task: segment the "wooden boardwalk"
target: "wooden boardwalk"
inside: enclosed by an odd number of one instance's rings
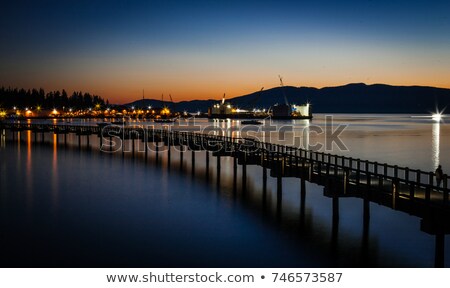
[[[209,154],[217,158],[218,173],[220,173],[220,157],[234,157],[236,165],[242,165],[245,174],[247,165],[258,165],[263,167],[263,181],[267,181],[267,170],[271,170],[269,176],[277,178],[277,195],[281,200],[282,194],[282,177],[293,177],[325,186],[325,196],[335,199],[343,197],[357,197],[369,202],[374,202],[422,218],[423,231],[433,234],[450,233],[450,211],[448,181],[448,176],[444,175],[441,185],[437,185],[436,176],[433,172],[427,172],[411,168],[335,155],[249,139],[237,138],[190,132],[171,131],[167,129],[153,129],[136,126],[123,126],[117,125],[99,126],[59,125],[18,123],[0,123],[0,130],[13,132],[29,130],[33,132],[36,140],[38,134],[51,133],[66,135],[72,133],[78,136],[80,146],[82,137],[85,137],[88,144],[90,135],[97,135],[101,139],[100,144],[103,151],[120,152],[124,145],[116,146],[109,145],[115,139],[119,141],[132,141],[133,152],[135,145],[135,141],[142,141],[145,145],[145,154],[153,152],[160,153],[165,146],[170,161],[170,147],[180,147],[193,151],[208,151],[206,160],[209,166]]]

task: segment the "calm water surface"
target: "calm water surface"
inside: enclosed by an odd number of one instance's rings
[[[157,162],[154,151],[145,158],[143,153],[104,153],[99,151],[99,138],[91,135],[88,147],[84,137],[80,148],[76,135],[69,135],[65,144],[62,135],[45,134],[43,139],[29,132],[13,135],[7,132],[1,139],[0,162],[0,261],[2,267],[334,267],[433,267],[435,259],[435,236],[421,232],[419,218],[372,203],[370,207],[371,216],[368,231],[364,231],[362,199],[352,198],[340,199],[340,216],[338,224],[332,221],[332,200],[323,195],[323,187],[306,182],[306,205],[302,215],[300,207],[300,180],[296,178],[284,178],[282,203],[277,203],[276,195],[277,185],[275,178],[268,177],[267,192],[263,192],[261,166],[248,166],[245,192],[239,166],[237,180],[233,180],[233,159],[222,156],[220,177],[216,176],[216,157],[210,157],[210,170],[206,171],[204,151],[196,153],[194,168],[190,151],[184,153],[181,159],[179,151],[172,151],[170,166],[165,152],[160,152]],[[325,143],[325,133],[316,133],[313,126],[321,127],[325,131],[332,131],[342,124],[349,125],[340,136],[347,149],[343,151],[333,144],[333,153],[433,171],[438,163],[442,164],[445,172],[450,170],[450,131],[446,122],[438,124],[427,119],[400,115],[335,115],[333,124],[326,127],[324,115],[319,115],[312,121],[277,122],[278,126],[294,123],[293,130],[282,137],[276,131],[269,137],[266,133],[256,132],[255,136],[278,143],[313,146],[318,143]],[[240,125],[239,121],[213,123],[202,119],[198,124],[203,128],[211,124],[224,129]],[[450,267],[450,241],[448,235],[445,240],[445,265]],[[235,131],[225,132],[235,136],[244,136]]]

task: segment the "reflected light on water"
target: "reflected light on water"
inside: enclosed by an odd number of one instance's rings
[[[5,130],[2,130],[1,138],[0,143],[0,147],[3,148],[5,147],[6,143],[6,134]]]
[[[309,150],[310,138],[309,140],[310,128],[310,120],[307,119],[305,123],[305,126],[303,130],[302,145],[301,149],[302,148],[308,150]]]
[[[28,206],[30,209],[32,205],[33,195],[33,178],[32,147],[32,134],[31,130],[27,130],[26,133],[27,152],[26,163],[26,176],[28,180],[27,182],[26,180],[27,201]]]
[[[440,124],[441,123],[437,122],[432,124],[432,155],[433,165],[435,169],[437,168],[440,163]]]
[[[52,197],[54,207],[55,209],[58,204],[58,155],[57,151],[58,145],[58,136],[57,134],[53,134],[53,148],[52,169],[52,174],[51,172],[52,177],[51,181]]]

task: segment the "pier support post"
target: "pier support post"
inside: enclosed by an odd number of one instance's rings
[[[216,165],[217,163],[217,172],[220,173],[221,167],[221,157],[219,154],[216,158],[217,162]]]
[[[236,196],[237,190],[237,157],[234,157],[233,160],[233,192]]]
[[[209,178],[210,171],[209,167],[210,163],[209,164],[210,160],[209,151],[207,150],[205,150],[206,166],[206,178],[208,182]]]
[[[361,160],[359,159],[355,160],[357,161],[356,174],[356,183],[358,187],[360,184],[360,178],[361,172],[360,174],[361,168]]]
[[[370,172],[366,172],[366,179],[367,177],[366,183],[367,181],[366,194],[369,195],[370,195],[371,185],[372,179],[371,181],[372,177],[372,174]]]
[[[263,192],[265,193],[267,190],[267,168],[265,167],[263,167]]]
[[[448,181],[448,176],[445,174],[442,180],[443,182],[443,201],[446,205],[448,203],[449,199]]]
[[[280,174],[277,177],[277,199],[281,200],[282,198],[282,178]]]
[[[247,180],[247,167],[245,159],[244,162],[242,165],[242,188],[245,193],[247,186],[246,188]]]
[[[363,226],[362,241],[361,246],[362,254],[362,260],[363,264],[367,263],[367,261],[369,257],[369,238],[370,218],[370,203],[369,199],[364,198],[366,199],[363,199]]]
[[[379,190],[383,190],[384,188],[384,182],[383,177],[384,176],[380,175],[378,177],[378,188]]]
[[[216,179],[217,177],[217,182],[216,184],[218,189],[220,188],[220,184],[221,172],[221,156],[218,155],[217,158],[217,168],[216,170],[217,174]]]
[[[172,146],[172,142],[169,136],[170,135],[166,135],[167,141],[167,169],[170,169],[171,155],[171,151],[170,151]],[[163,144],[164,142],[164,135],[162,138]]]
[[[180,150],[180,170],[184,169],[183,168],[183,154],[184,154],[183,152],[184,146],[180,145],[181,146],[178,146]]]
[[[322,164],[319,160],[317,163],[317,172],[318,176],[317,174],[318,182],[320,183],[322,179],[321,175],[322,165]]]
[[[310,158],[308,170],[308,180],[310,181],[312,180],[313,168],[313,162]],[[311,151],[310,153],[312,153]]]
[[[392,208],[395,209],[396,209],[396,203],[398,198],[399,188],[399,184],[398,179],[394,178],[392,182]]]
[[[411,200],[414,199],[415,195],[415,185],[413,181],[410,181],[408,178],[408,183],[407,181],[409,188],[409,196]]]
[[[344,185],[344,189],[343,190],[344,194],[347,194],[347,191],[349,183],[349,170],[346,168],[344,168],[344,176],[343,174],[344,178],[343,181]]]
[[[443,233],[437,233],[435,237],[435,268],[444,268],[445,260],[444,254],[445,250],[445,234]]]
[[[148,159],[148,139],[149,135],[148,134],[148,130],[146,130],[148,129],[144,130],[144,142],[145,158],[147,162]]]
[[[333,221],[339,221],[339,198],[336,191],[333,191],[332,203]],[[334,188],[331,189],[335,190]]]
[[[332,199],[332,223],[331,244],[331,249],[333,253],[335,253],[337,249],[338,245],[338,240],[339,220],[339,197],[338,197],[336,189],[332,188],[330,188],[334,190],[331,192],[333,196]]]
[[[306,179],[302,178],[300,180],[300,225],[303,227],[305,223],[306,207],[306,185],[305,180]]]
[[[157,166],[159,163],[159,142],[154,142],[155,148],[155,160]],[[168,158],[168,164],[170,161],[169,156]]]
[[[191,152],[191,163],[192,161],[191,165],[192,163],[191,169],[192,167],[191,173],[193,177],[195,174],[195,152],[193,149]]]

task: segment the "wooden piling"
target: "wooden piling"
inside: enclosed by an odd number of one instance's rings
[[[191,162],[192,166],[191,166],[192,168],[192,176],[196,175],[195,174],[195,152],[193,149],[191,152],[191,160],[192,164]]]
[[[267,168],[263,167],[263,191],[266,192],[267,188]]]
[[[184,159],[183,153],[184,155],[183,151],[184,153],[183,148],[183,146],[178,146],[180,150],[179,152],[180,162],[180,170],[182,170],[183,166],[183,157]]]
[[[444,251],[445,247],[445,234],[440,232],[436,234],[435,239],[435,268],[444,268],[445,260],[445,255]]]
[[[304,178],[301,178],[300,181],[300,214],[302,219],[304,219],[305,214],[306,202],[306,182]]]
[[[277,177],[277,200],[281,200],[282,198],[282,178],[280,174]]]
[[[444,204],[448,204],[449,200],[449,196],[448,183],[448,175],[444,174],[446,175],[443,175],[443,180],[442,178],[443,184],[443,198]]]
[[[209,155],[209,151],[207,150],[205,150],[206,166],[206,176],[208,181],[209,179],[209,161],[210,163]]]
[[[344,194],[347,194],[347,191],[349,183],[349,169],[346,168],[344,171],[344,178],[343,183],[344,187],[343,189]]]
[[[217,158],[217,168],[216,170],[217,174],[216,178],[217,180],[216,185],[218,190],[220,186],[221,170],[221,156],[219,155],[215,158]]]
[[[360,159],[356,159],[357,166],[356,169],[357,170],[356,173],[356,183],[359,187],[360,181],[360,175],[361,167],[361,163]]]
[[[154,142],[153,144],[155,148],[154,147],[155,155],[155,160],[157,166],[159,163],[159,142]],[[170,166],[170,157],[168,157],[168,166]]]
[[[145,129],[144,132],[144,140],[145,138],[144,142],[145,158],[147,161],[148,157],[148,149],[149,151],[148,144],[148,137],[149,137],[148,133],[148,129]]]

